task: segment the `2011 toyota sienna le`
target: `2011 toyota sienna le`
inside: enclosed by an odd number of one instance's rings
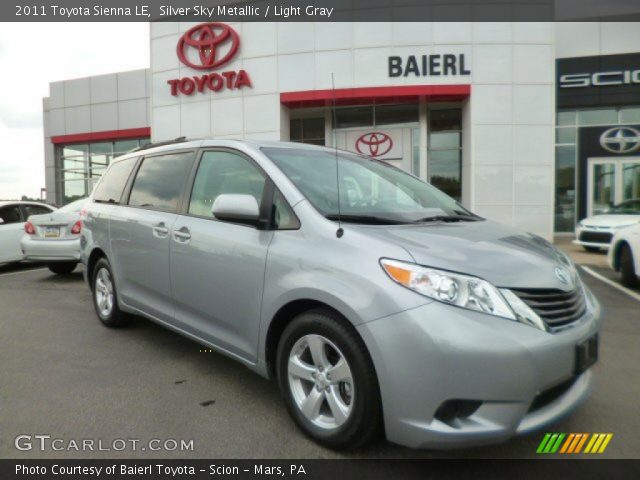
[[[597,355],[600,307],[568,257],[541,238],[480,218],[434,187],[384,162],[328,148],[293,143],[202,140],[153,146],[115,159],[96,187],[84,218],[81,241],[82,259],[97,315],[106,327],[120,327],[136,313],[234,358],[265,377],[276,378],[289,412],[301,429],[319,443],[335,448],[358,447],[384,432],[390,441],[413,447],[437,448],[495,442],[538,428],[570,412],[586,397]]]

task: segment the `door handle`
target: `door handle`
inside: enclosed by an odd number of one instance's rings
[[[166,237],[168,235],[169,231],[164,222],[162,222],[152,227],[153,232],[155,237],[156,236],[162,238]]]
[[[174,238],[176,241],[187,242],[191,239],[191,235],[189,229],[185,227],[182,227],[182,228],[178,230],[174,230],[173,233]]]

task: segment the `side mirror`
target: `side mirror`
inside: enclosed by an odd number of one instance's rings
[[[260,214],[258,203],[252,195],[240,194],[221,194],[216,199],[212,207],[212,213],[215,218],[224,221],[252,225],[257,225],[259,220]]]

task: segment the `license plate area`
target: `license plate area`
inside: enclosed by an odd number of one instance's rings
[[[58,227],[45,227],[44,230],[44,237],[47,238],[59,238],[60,236],[60,228]]]
[[[599,340],[597,334],[576,345],[575,356],[575,364],[574,373],[577,375],[581,374],[597,362],[598,358]]]

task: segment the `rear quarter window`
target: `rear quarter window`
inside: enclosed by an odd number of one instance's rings
[[[52,213],[53,209],[45,206],[39,205],[30,205],[28,204],[23,206],[25,218],[27,218],[33,215],[38,215]]]
[[[139,157],[132,157],[112,164],[99,182],[93,194],[94,201],[101,202],[119,203],[125,186]]]

